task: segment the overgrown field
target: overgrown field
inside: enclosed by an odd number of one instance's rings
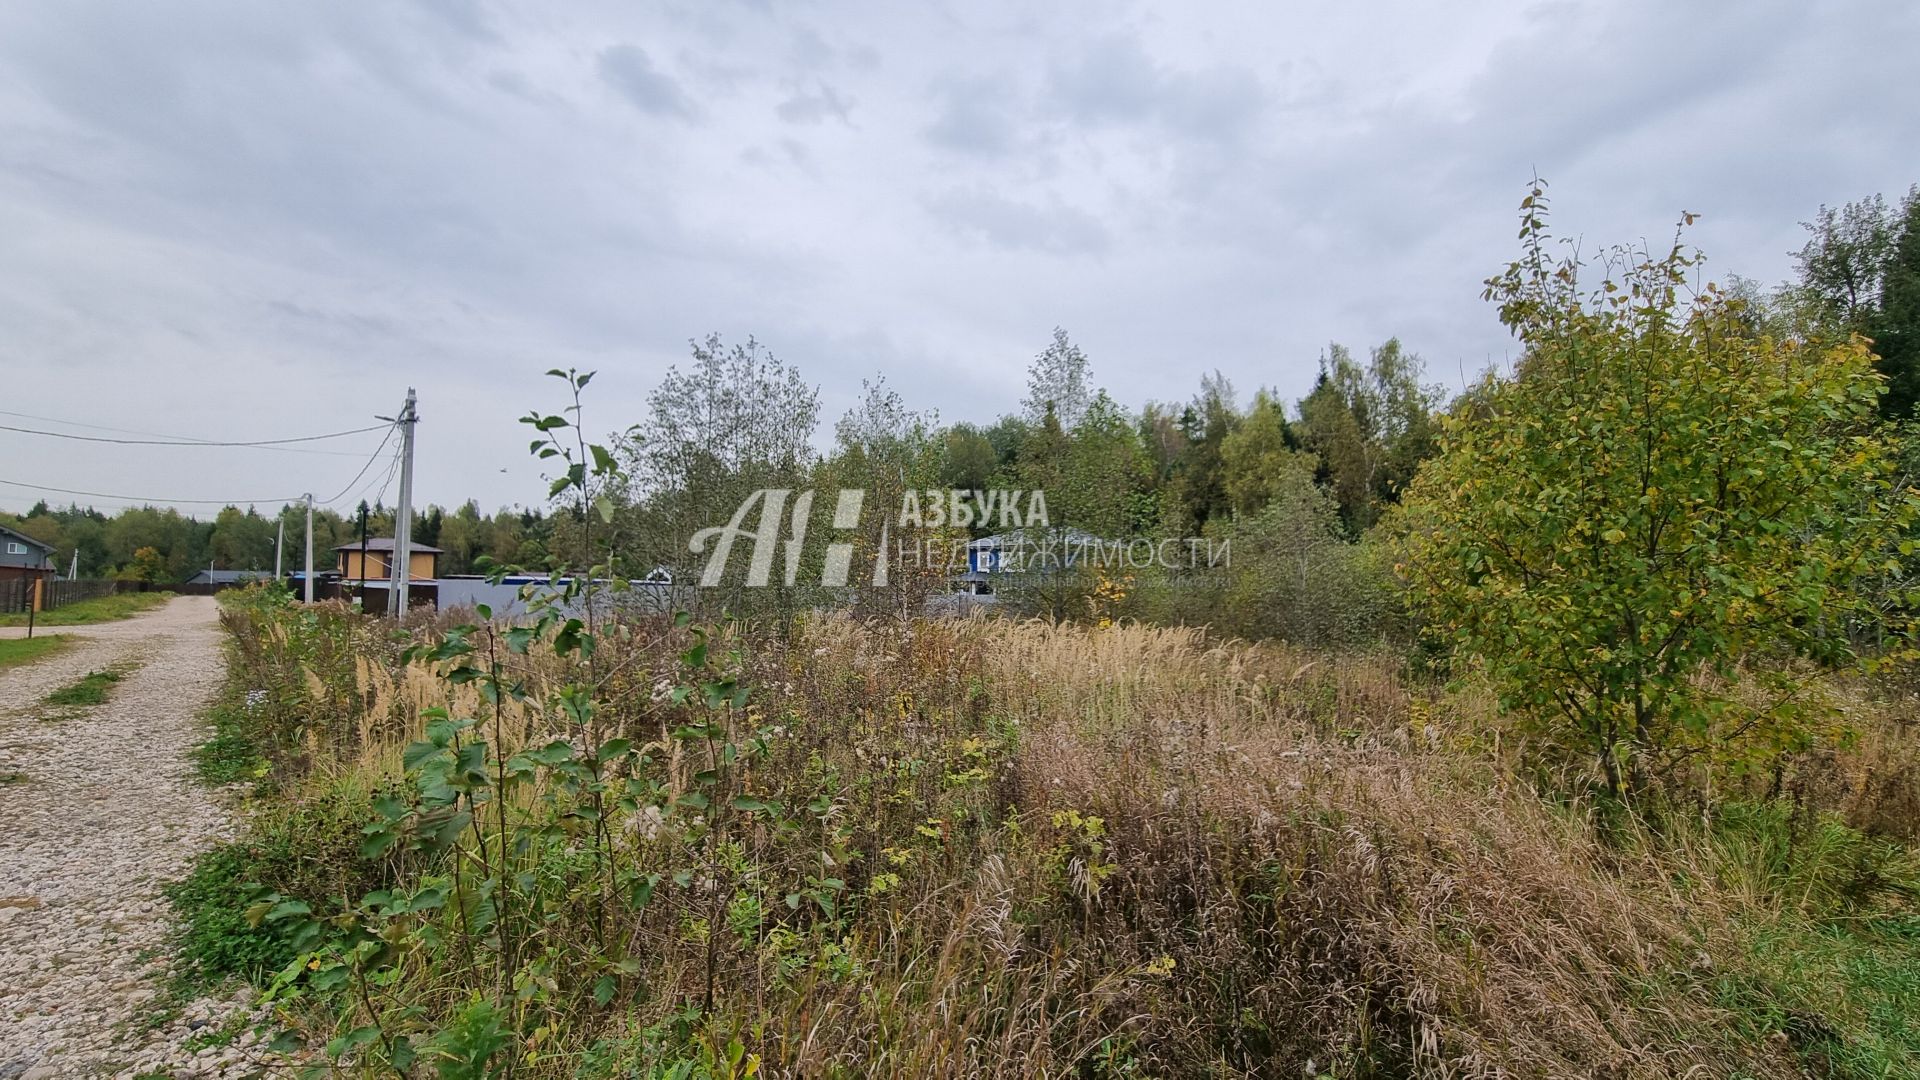
[[[185,918],[184,977],[205,984],[241,976],[268,990],[289,1054],[376,1074],[571,1076],[1847,1076],[1920,1076],[1919,745],[1890,689],[1843,687],[1859,739],[1753,780],[1717,777],[1710,797],[1619,805],[1554,796],[1483,690],[1412,675],[1392,653],[1336,655],[1208,640],[1195,630],[960,620],[885,626],[824,617],[771,634],[666,622],[526,627],[417,625],[407,641],[334,605],[302,609],[255,591],[226,595],[235,662],[203,768],[254,793],[247,839],[207,855],[174,897]]]

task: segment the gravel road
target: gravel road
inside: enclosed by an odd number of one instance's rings
[[[196,718],[219,687],[225,668],[215,602],[208,597],[180,597],[131,621],[40,630],[81,639],[64,653],[0,673],[0,1080],[80,1076],[244,1076],[243,1041],[214,1049],[199,1046],[246,1002],[244,997],[168,1004],[164,992],[170,911],[160,888],[184,875],[196,853],[231,835],[231,821],[216,795],[194,779],[188,751],[203,737]],[[116,666],[129,670],[102,706],[62,710],[41,703],[45,695],[94,671]]]

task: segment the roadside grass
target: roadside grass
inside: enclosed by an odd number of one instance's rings
[[[55,610],[36,613],[33,620],[35,626],[64,626],[85,625],[125,619],[160,606],[172,598],[173,594],[162,592],[120,593],[75,602]],[[0,627],[27,626],[27,613],[8,613],[0,616]]]
[[[70,639],[57,635],[51,635],[25,639],[0,639],[0,671],[34,662],[63,650],[73,644]]]
[[[125,675],[122,671],[114,669],[90,672],[78,681],[49,694],[43,701],[47,705],[67,707],[86,707],[104,703],[112,686],[118,683]]]
[[[296,952],[269,928],[250,926],[244,913],[258,891],[252,880],[261,864],[274,862],[288,855],[259,844],[230,843],[199,854],[188,877],[164,890],[180,919],[171,993],[182,1001],[217,990],[232,976],[260,985],[292,959]]]
[[[314,784],[293,800],[262,800],[250,817],[248,837],[201,852],[186,877],[164,890],[178,918],[171,994],[181,1002],[219,990],[235,978],[260,987],[299,953],[275,924],[248,919],[247,908],[269,889],[265,882],[315,897],[316,910],[331,910],[340,895],[355,895],[393,883],[380,866],[360,858],[363,824],[373,816],[373,794],[350,775],[331,785]]]
[[[200,780],[212,786],[223,786],[250,780],[258,782],[269,776],[269,763],[256,745],[252,732],[255,723],[243,699],[236,700],[236,695],[230,690],[204,714],[213,732],[212,737],[195,747],[192,752]]]
[[[1714,989],[1717,1001],[1756,1042],[1771,1037],[1790,1045],[1802,1062],[1820,1076],[1872,1078],[1920,1075],[1920,958],[1920,919],[1909,916],[1874,920],[1862,925],[1813,925],[1784,921],[1751,928],[1744,941],[1741,968],[1721,974]]]

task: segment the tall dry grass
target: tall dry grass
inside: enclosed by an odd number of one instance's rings
[[[1777,914],[1778,891],[1744,854],[1631,817],[1597,828],[1590,807],[1536,791],[1499,736],[1503,724],[1485,693],[1410,680],[1393,654],[1322,654],[1270,644],[1218,643],[1191,629],[956,620],[901,626],[826,616],[777,641],[743,641],[754,721],[778,733],[746,782],[753,791],[829,802],[816,830],[744,832],[733,869],[661,891],[633,923],[648,960],[643,980],[605,1009],[573,1005],[544,1020],[543,1044],[521,1063],[533,1075],[622,1075],[714,1055],[737,1038],[766,1075],[1078,1075],[1652,1077],[1805,1075],[1804,1046],[1756,1034],[1721,990],[1725,972],[1742,964],[1742,926]],[[422,707],[472,711],[479,704],[347,629],[342,652],[306,652],[307,708],[342,707],[340,718],[307,723],[288,793],[393,785]],[[1903,732],[1878,731],[1795,772],[1807,799],[1862,820],[1888,818],[1911,792],[1912,743]],[[638,741],[658,739],[666,722],[655,691],[684,642],[663,625],[636,624],[606,637],[607,722]],[[479,991],[448,965],[420,965],[403,988],[417,1010],[447,1012]],[[615,823],[633,858],[671,866],[672,830],[637,813]],[[779,900],[820,876],[823,851],[846,892],[836,917]],[[721,991],[708,1012],[690,1015],[717,961]],[[532,734],[545,724],[536,703],[506,726]],[[527,664],[534,703],[558,672]],[[709,919],[722,889],[727,926]],[[551,941],[565,949],[564,916]]]

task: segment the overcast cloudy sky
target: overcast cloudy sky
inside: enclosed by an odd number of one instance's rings
[[[1682,209],[1705,214],[1694,234],[1716,271],[1779,280],[1814,208],[1920,181],[1919,7],[1905,0],[1714,3],[865,3],[115,2],[18,0],[0,7],[0,410],[157,433],[246,440],[361,427],[419,388],[421,501],[533,502],[543,493],[514,417],[553,398],[549,366],[597,368],[592,417],[619,427],[639,418],[646,393],[696,334],[754,335],[820,385],[827,426],[875,372],[945,420],[987,419],[1018,406],[1026,361],[1063,325],[1122,402],[1187,398],[1206,369],[1299,396],[1330,339],[1361,348],[1397,334],[1447,384],[1510,353],[1478,283],[1514,254],[1514,207],[1535,169],[1552,181],[1558,228],[1596,244],[1665,235]],[[0,480],[168,500],[255,499],[341,491],[379,436],[334,445],[351,456],[91,445],[0,432]],[[0,486],[0,507],[24,509],[38,493]]]

